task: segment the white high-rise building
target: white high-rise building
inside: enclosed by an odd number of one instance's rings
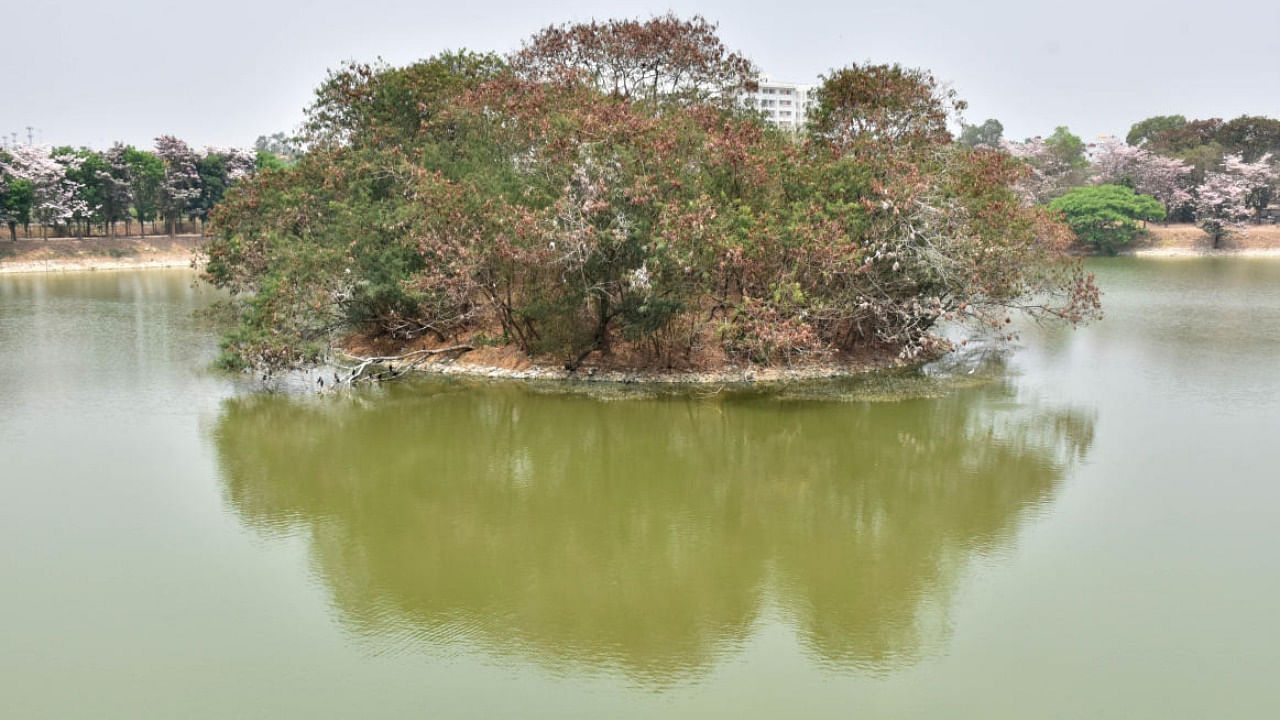
[[[765,119],[780,127],[797,130],[803,127],[812,101],[811,94],[816,86],[774,81],[762,77],[755,92],[748,93],[744,101],[747,107],[760,110]]]

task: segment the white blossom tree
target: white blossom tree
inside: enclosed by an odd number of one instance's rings
[[[160,186],[159,201],[159,209],[167,224],[170,236],[176,234],[178,222],[200,196],[200,177],[196,166],[198,157],[184,141],[172,136],[164,135],[156,139],[156,154],[164,163],[164,178]]]
[[[39,145],[17,145],[6,150],[9,160],[3,163],[0,171],[7,177],[28,182],[32,188],[31,217],[43,230],[58,224],[68,222],[71,218],[88,213],[90,209],[81,194],[82,186],[68,177],[68,169],[78,168],[80,160],[77,156],[69,154],[55,156],[49,146]]]
[[[106,169],[97,171],[97,178],[100,188],[101,207],[99,209],[103,222],[108,225],[110,235],[114,237],[117,221],[125,220],[127,233],[129,218],[129,209],[133,200],[126,146],[117,141],[103,156],[106,162]]]

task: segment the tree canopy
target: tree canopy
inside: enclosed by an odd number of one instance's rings
[[[1054,200],[1049,206],[1054,210],[1062,213],[1066,222],[1081,240],[1105,254],[1115,254],[1116,250],[1130,243],[1142,230],[1142,222],[1164,219],[1165,207],[1153,197],[1137,194],[1131,188],[1118,185],[1093,185],[1074,188],[1065,195]]]
[[[946,318],[1002,326],[1009,308],[1019,307],[1075,322],[1097,311],[1097,293],[1089,278],[1063,255],[1071,234],[1046,213],[1019,203],[1011,185],[1025,170],[1003,152],[954,146],[945,125],[963,103],[925,72],[894,66],[848,66],[825,79],[811,137],[796,139],[724,96],[752,77],[740,55],[726,51],[704,21],[665,16],[646,23],[614,21],[547,28],[511,57],[449,52],[404,68],[351,65],[329,75],[308,115],[311,143],[296,164],[260,174],[231,188],[212,217],[217,237],[207,247],[207,277],[244,298],[241,327],[226,339],[227,361],[273,368],[316,360],[351,330],[404,342],[426,334],[442,342],[483,335],[575,368],[589,357],[622,353],[640,363],[674,366],[723,361],[796,362],[874,351],[918,358],[946,347],[931,330]],[[652,67],[637,65],[632,42],[659,61]]]

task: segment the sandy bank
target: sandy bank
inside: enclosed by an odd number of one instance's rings
[[[189,267],[204,238],[197,236],[158,237],[111,239],[102,238],[84,239],[59,238],[47,240],[21,239],[16,242],[0,240],[0,274],[36,272],[58,272]]]
[[[1280,225],[1246,226],[1223,240],[1220,248],[1214,248],[1211,239],[1203,230],[1192,224],[1175,224],[1166,226],[1153,225],[1148,228],[1148,235],[1129,249],[1120,254],[1129,256],[1170,258],[1179,257],[1280,257]]]

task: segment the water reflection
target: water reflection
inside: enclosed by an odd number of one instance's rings
[[[748,638],[765,615],[788,621],[820,663],[884,671],[937,650],[947,636],[947,609],[958,575],[974,556],[1009,546],[1026,511],[1050,500],[1071,464],[1093,441],[1091,416],[1019,403],[1006,386],[971,388],[941,398],[885,403],[778,402],[763,398],[661,398],[621,402],[531,393],[515,387],[436,382],[338,398],[241,397],[227,400],[213,430],[228,501],[245,523],[269,533],[304,533],[344,623],[384,648],[463,647],[536,661],[554,669],[611,669],[642,682],[663,683],[694,677]]]

